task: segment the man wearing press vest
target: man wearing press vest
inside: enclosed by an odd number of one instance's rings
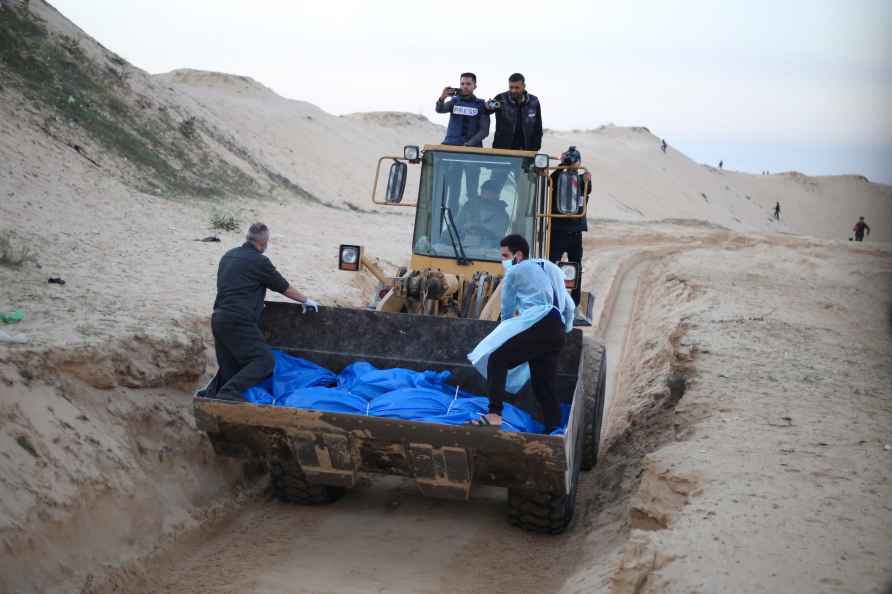
[[[460,88],[444,87],[435,107],[437,113],[449,113],[450,116],[445,137],[441,144],[482,148],[483,139],[489,135],[490,119],[483,99],[477,98],[474,94],[476,87],[476,74],[469,72],[460,74]],[[466,169],[457,164],[450,173],[448,182],[449,194],[448,204],[454,213],[458,208],[462,174],[464,173],[467,196],[475,198],[479,196],[478,186],[479,182],[479,171],[476,167]]]
[[[436,113],[450,113],[446,136],[441,144],[475,147],[482,147],[482,141],[489,135],[490,119],[485,106],[485,101],[476,97],[473,93],[476,89],[476,77],[474,73],[467,72],[460,75],[460,88],[445,87],[436,104]]]

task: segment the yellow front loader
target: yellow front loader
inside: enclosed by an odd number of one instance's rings
[[[455,386],[482,395],[486,384],[465,357],[495,326],[500,314],[499,293],[503,272],[499,251],[500,238],[513,232],[528,239],[534,257],[547,258],[552,218],[585,216],[586,205],[580,193],[578,172],[550,166],[553,159],[544,153],[438,146],[406,147],[402,157],[382,157],[378,166],[391,162],[382,201],[377,199],[378,176],[372,198],[375,204],[416,208],[410,265],[389,277],[359,245],[340,245],[339,268],[356,272],[367,270],[380,283],[369,309],[323,307],[312,315],[303,315],[297,304],[267,303],[261,327],[270,345],[339,373],[357,360],[383,368],[448,371]],[[569,527],[574,516],[579,470],[588,470],[596,463],[604,403],[605,349],[579,329],[572,330],[560,356],[555,391],[560,401],[570,407],[564,434],[509,433],[481,428],[287,407],[195,398],[197,427],[206,432],[218,455],[262,459],[270,469],[272,492],[281,500],[302,504],[334,503],[347,489],[361,487],[361,474],[386,474],[407,477],[426,495],[468,499],[475,484],[506,488],[510,522],[530,531],[560,533]],[[422,166],[417,201],[403,204],[409,164]],[[586,293],[577,317],[581,325],[590,324],[592,297]],[[516,397],[524,409],[535,411],[538,407],[528,385]],[[562,262],[568,287],[579,281],[578,263]],[[559,201],[553,215],[552,200]]]
[[[380,283],[370,301],[372,307],[380,311],[492,320],[498,319],[500,313],[499,288],[503,273],[499,253],[499,241],[509,233],[524,235],[531,247],[531,257],[548,259],[552,221],[557,218],[586,217],[587,203],[577,177],[584,170],[570,170],[559,165],[554,157],[536,152],[435,145],[405,147],[403,156],[384,156],[379,159],[372,194],[373,204],[391,207],[415,207],[416,213],[409,265],[391,277],[387,276],[364,246],[345,244],[340,246],[339,269],[354,271],[366,270]],[[416,202],[403,202],[409,165],[421,167]],[[584,291],[576,315],[576,326],[590,326],[594,298]],[[579,262],[560,262],[569,290],[579,282]],[[383,200],[378,198],[382,165],[390,162]]]

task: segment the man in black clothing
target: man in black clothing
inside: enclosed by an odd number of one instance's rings
[[[266,343],[259,326],[264,306],[266,290],[270,289],[302,304],[304,313],[310,308],[318,310],[318,304],[305,296],[287,282],[264,254],[269,244],[269,228],[261,222],[250,226],[244,245],[226,251],[219,264],[217,282],[217,292],[212,319],[212,327],[219,370],[205,389],[198,392],[197,396],[242,401],[242,392],[269,377],[274,370],[275,360],[270,348]]]
[[[781,208],[778,200],[776,204],[774,211],[774,215],[776,220],[779,220],[780,216]]]
[[[525,77],[519,73],[514,73],[509,78],[509,90],[497,95],[494,100],[487,102],[487,109],[496,114],[496,130],[491,148],[536,151],[540,150],[543,133],[541,107],[537,97],[527,92],[525,88]]]
[[[574,302],[578,307],[581,297],[582,261],[583,254],[582,233],[588,231],[587,222],[587,217],[577,218],[551,218],[551,233],[549,259],[555,263],[560,262],[563,254],[567,254],[568,261],[579,263],[579,274],[576,285],[571,294]],[[572,171],[577,171],[581,163],[581,153],[571,146],[570,149],[562,154],[561,165],[567,167]],[[578,177],[580,192],[583,196],[583,210],[591,191],[591,177],[587,171]],[[558,208],[557,199],[557,179],[560,171],[556,171],[551,175],[552,191],[552,214],[561,214]]]
[[[863,216],[860,216],[858,222],[854,225],[853,230],[855,238],[855,241],[862,242],[865,236],[865,232],[869,237],[870,231],[870,227],[867,225]]]

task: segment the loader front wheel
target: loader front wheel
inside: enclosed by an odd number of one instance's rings
[[[575,492],[570,495],[556,496],[552,494],[518,489],[509,489],[509,521],[514,525],[528,531],[549,534],[560,534],[566,529],[572,519],[573,511],[569,503],[569,499],[575,499]]]
[[[288,503],[307,505],[317,505],[331,503],[341,498],[346,490],[342,487],[310,484],[307,480],[299,464],[294,461],[275,461],[270,463],[271,484],[273,493],[276,499]]]
[[[602,344],[590,337],[583,337],[584,366],[582,375],[584,404],[583,428],[584,426],[581,467],[583,471],[589,471],[594,467],[597,461],[604,405],[606,381],[606,349]]]
[[[565,531],[572,521],[575,510],[579,474],[583,456],[580,450],[584,441],[583,432],[578,432],[575,447],[570,491],[563,495],[526,489],[508,488],[509,520],[512,524],[528,531],[549,534],[559,534]]]

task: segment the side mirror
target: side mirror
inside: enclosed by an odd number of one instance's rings
[[[385,197],[386,202],[397,204],[402,202],[406,184],[408,167],[406,163],[402,161],[394,161],[390,167]]]
[[[579,176],[575,171],[563,170],[558,172],[555,196],[557,209],[560,214],[578,214],[582,207],[580,181]]]

